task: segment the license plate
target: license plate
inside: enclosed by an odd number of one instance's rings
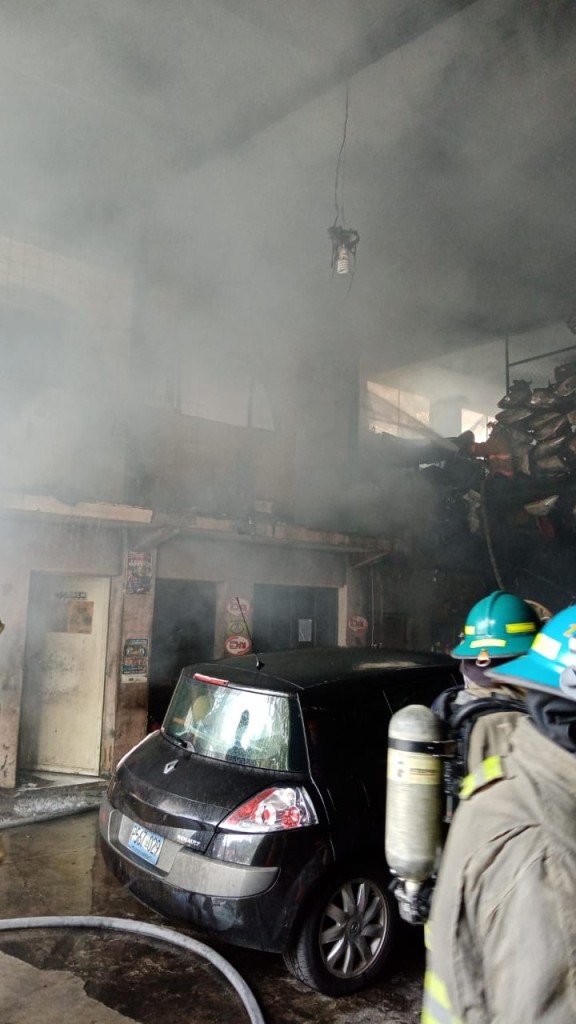
[[[135,823],[132,827],[129,839],[127,844],[129,849],[148,862],[154,865],[157,863],[163,844],[164,838],[136,824]]]

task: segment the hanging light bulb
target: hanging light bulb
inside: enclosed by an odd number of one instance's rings
[[[342,244],[338,249],[336,264],[336,272],[339,274],[348,274],[350,271],[350,254],[345,244]]]
[[[346,275],[353,272],[355,263],[356,253],[356,249],[359,239],[358,232],[352,229],[347,229],[340,226],[333,226],[327,230],[332,240],[332,251],[331,266],[333,270],[335,269],[337,274]]]
[[[346,142],[349,101],[348,87],[346,93],[346,102],[343,135],[337,163],[334,190],[334,198],[336,213],[334,224],[328,230],[332,243],[331,268],[339,275],[355,274],[356,247],[359,241],[359,233],[353,229],[344,228],[344,208],[339,194],[341,189],[340,176],[340,168]]]

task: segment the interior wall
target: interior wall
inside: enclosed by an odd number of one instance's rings
[[[252,512],[260,500],[269,502],[284,515],[291,514],[293,502],[293,446],[291,437],[282,435],[274,431],[254,430],[146,406],[131,418],[128,427],[130,437],[127,467],[129,486],[129,500],[134,504],[157,509],[172,510],[192,509],[238,515]]]
[[[429,400],[431,408],[430,427],[445,437],[459,432],[457,409],[466,408],[493,418],[499,410],[498,402],[506,392],[506,345],[503,337],[452,352],[447,356],[417,362],[379,374],[372,368],[363,367],[363,377],[424,396]],[[510,364],[509,371],[510,383],[515,379],[527,379],[536,387],[544,387],[554,379],[554,367],[563,362],[576,361],[576,348],[573,344],[574,338],[563,321],[545,327],[508,337],[508,347]],[[548,354],[564,349],[558,356]]]
[[[222,582],[233,579],[243,581],[245,585],[255,582],[305,586],[343,586],[346,581],[346,563],[343,555],[322,551],[268,545],[247,539],[244,543],[207,539],[178,538],[161,545],[158,550],[157,575],[163,578],[209,580]],[[249,538],[249,523],[246,527]]]
[[[49,493],[68,500],[124,500],[124,478],[123,421],[133,402],[128,373],[132,311],[132,277],[127,267],[113,260],[103,266],[64,245],[37,240],[33,234],[0,234],[0,423],[3,439],[3,488],[28,493]]]
[[[0,662],[0,787],[14,787],[16,779],[19,720],[22,695],[24,660],[29,608],[28,604],[30,572],[45,572],[58,574],[107,576],[112,582],[107,650],[102,745],[102,770],[109,770],[122,753],[144,735],[147,703],[147,683],[119,683],[121,650],[124,639],[131,636],[149,636],[151,620],[151,595],[125,594],[126,558],[124,531],[119,528],[99,524],[59,523],[4,516],[0,527],[0,592],[3,596],[0,608],[0,617],[6,625],[0,640],[3,655]]]
[[[367,631],[353,632],[348,627],[350,616],[367,615],[367,599],[360,576],[351,567],[351,557],[344,553],[265,545],[248,541],[243,543],[205,539],[178,538],[161,545],[158,551],[157,574],[163,578],[214,581],[217,585],[216,619],[214,656],[219,657],[226,653],[225,646],[230,624],[230,603],[237,595],[247,603],[246,617],[250,627],[252,621],[254,584],[334,589],[338,595],[338,618],[337,643],[367,643]]]

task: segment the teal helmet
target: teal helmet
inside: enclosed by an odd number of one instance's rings
[[[576,604],[553,616],[542,628],[535,638],[532,646],[527,653],[488,673],[491,678],[500,683],[508,682],[525,688],[547,692],[554,691],[557,695],[576,700]]]
[[[493,659],[512,659],[528,651],[541,626],[541,622],[535,610],[529,603],[510,593],[503,591],[496,591],[476,603],[469,612],[461,641],[452,651],[452,657],[464,659],[473,659],[480,665],[488,665]]]

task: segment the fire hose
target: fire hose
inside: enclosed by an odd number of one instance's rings
[[[264,1024],[264,1018],[250,988],[233,966],[212,948],[192,938],[180,934],[172,929],[129,919],[94,916],[42,916],[40,917],[28,917],[0,920],[0,931],[35,928],[58,927],[78,927],[130,932],[134,932],[148,938],[158,939],[190,951],[207,960],[223,974],[238,994],[248,1014],[251,1024]]]
[[[496,559],[491,533],[491,529],[486,497],[486,484],[487,474],[483,474],[481,482],[481,512],[483,521],[485,538],[491,565],[496,581],[500,590],[505,590]]]

